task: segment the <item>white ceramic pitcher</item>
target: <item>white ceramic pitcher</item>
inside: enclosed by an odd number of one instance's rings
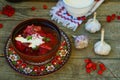
[[[64,6],[70,15],[71,15],[75,17],[87,16],[92,14],[100,5],[104,0],[101,0],[97,2],[94,0],[63,0]]]

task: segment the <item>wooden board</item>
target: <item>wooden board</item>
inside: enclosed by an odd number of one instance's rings
[[[120,66],[119,68],[120,60],[120,33],[120,21],[116,19],[110,23],[107,23],[106,20],[106,16],[114,13],[118,15],[120,15],[120,1],[118,0],[106,0],[97,10],[97,18],[101,23],[103,28],[104,26],[105,30],[105,41],[111,45],[112,47],[112,51],[111,51],[109,56],[99,56],[94,54],[93,48],[94,44],[99,40],[100,40],[100,32],[98,32],[95,34],[91,34],[84,29],[84,24],[85,24],[87,20],[83,22],[83,24],[79,26],[79,28],[74,32],[71,30],[62,26],[62,24],[59,24],[54,21],[53,22],[59,26],[59,28],[66,32],[66,33],[69,37],[71,41],[72,47],[72,52],[69,61],[58,71],[52,74],[46,76],[34,78],[30,77],[27,77],[19,74],[12,69],[10,67],[7,63],[5,59],[5,57],[0,57],[0,80],[43,80],[120,80]],[[0,55],[4,54],[4,47],[7,40],[7,39],[11,33],[12,29],[20,22],[30,18],[39,18],[37,17],[48,19],[50,20],[51,16],[50,18],[49,12],[51,8],[51,7],[55,6],[57,0],[53,0],[48,2],[44,2],[44,0],[34,1],[27,1],[19,3],[11,3],[7,2],[4,0],[0,0],[0,9],[7,4],[12,5],[14,8],[15,6],[16,11],[15,15],[13,17],[9,17],[2,15],[0,15],[0,23],[1,23],[5,26],[1,29],[0,30]],[[94,72],[90,74],[87,74],[85,71],[85,66],[84,59],[89,57],[94,61],[100,61],[104,63],[107,67],[108,68],[106,72],[101,76]],[[82,35],[80,34],[84,34],[88,36],[90,41],[89,42],[89,46],[85,49],[79,50],[75,49],[74,45],[74,41],[72,37],[72,35]],[[45,11],[42,7],[43,4],[46,4],[48,7],[47,11],[46,9]],[[34,6],[37,8],[36,11],[31,11],[31,7]],[[87,18],[87,19],[92,17],[92,15]]]

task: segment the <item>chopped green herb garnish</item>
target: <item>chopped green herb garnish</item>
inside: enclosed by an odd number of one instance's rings
[[[50,38],[44,37],[44,39],[42,39],[46,42],[49,42],[50,40]]]
[[[35,50],[38,50],[39,48],[39,46],[37,46],[31,49]]]
[[[31,40],[32,38],[32,36],[27,36],[27,40]]]

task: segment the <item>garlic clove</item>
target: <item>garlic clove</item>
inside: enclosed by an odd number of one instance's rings
[[[85,29],[91,33],[94,33],[100,30],[101,29],[101,25],[97,20],[93,21],[93,19],[89,19],[87,23],[85,25]]]
[[[94,50],[96,54],[101,55],[108,55],[109,54],[111,50],[111,46],[104,41],[104,29],[102,29],[101,32],[101,41],[98,41],[94,46]]]
[[[73,36],[75,40],[74,41],[75,48],[79,49],[86,48],[88,45],[88,40],[87,36],[83,35],[78,35],[80,36],[75,36],[77,37]]]
[[[94,50],[96,54],[101,55],[108,55],[109,54],[111,50],[111,46],[105,42],[102,42],[101,41],[97,42],[94,46]]]
[[[100,30],[101,28],[101,24],[100,23],[96,18],[96,13],[94,13],[94,18],[88,20],[86,24],[85,25],[85,29],[90,32],[93,33],[94,33]]]

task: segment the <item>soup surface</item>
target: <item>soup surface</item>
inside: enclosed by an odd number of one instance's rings
[[[56,31],[48,27],[42,25],[40,26],[32,24],[33,25],[29,25],[24,29],[18,33],[15,37],[15,45],[18,50],[23,53],[27,55],[33,56],[37,56],[48,53],[50,51],[54,49],[58,43],[58,39]]]

